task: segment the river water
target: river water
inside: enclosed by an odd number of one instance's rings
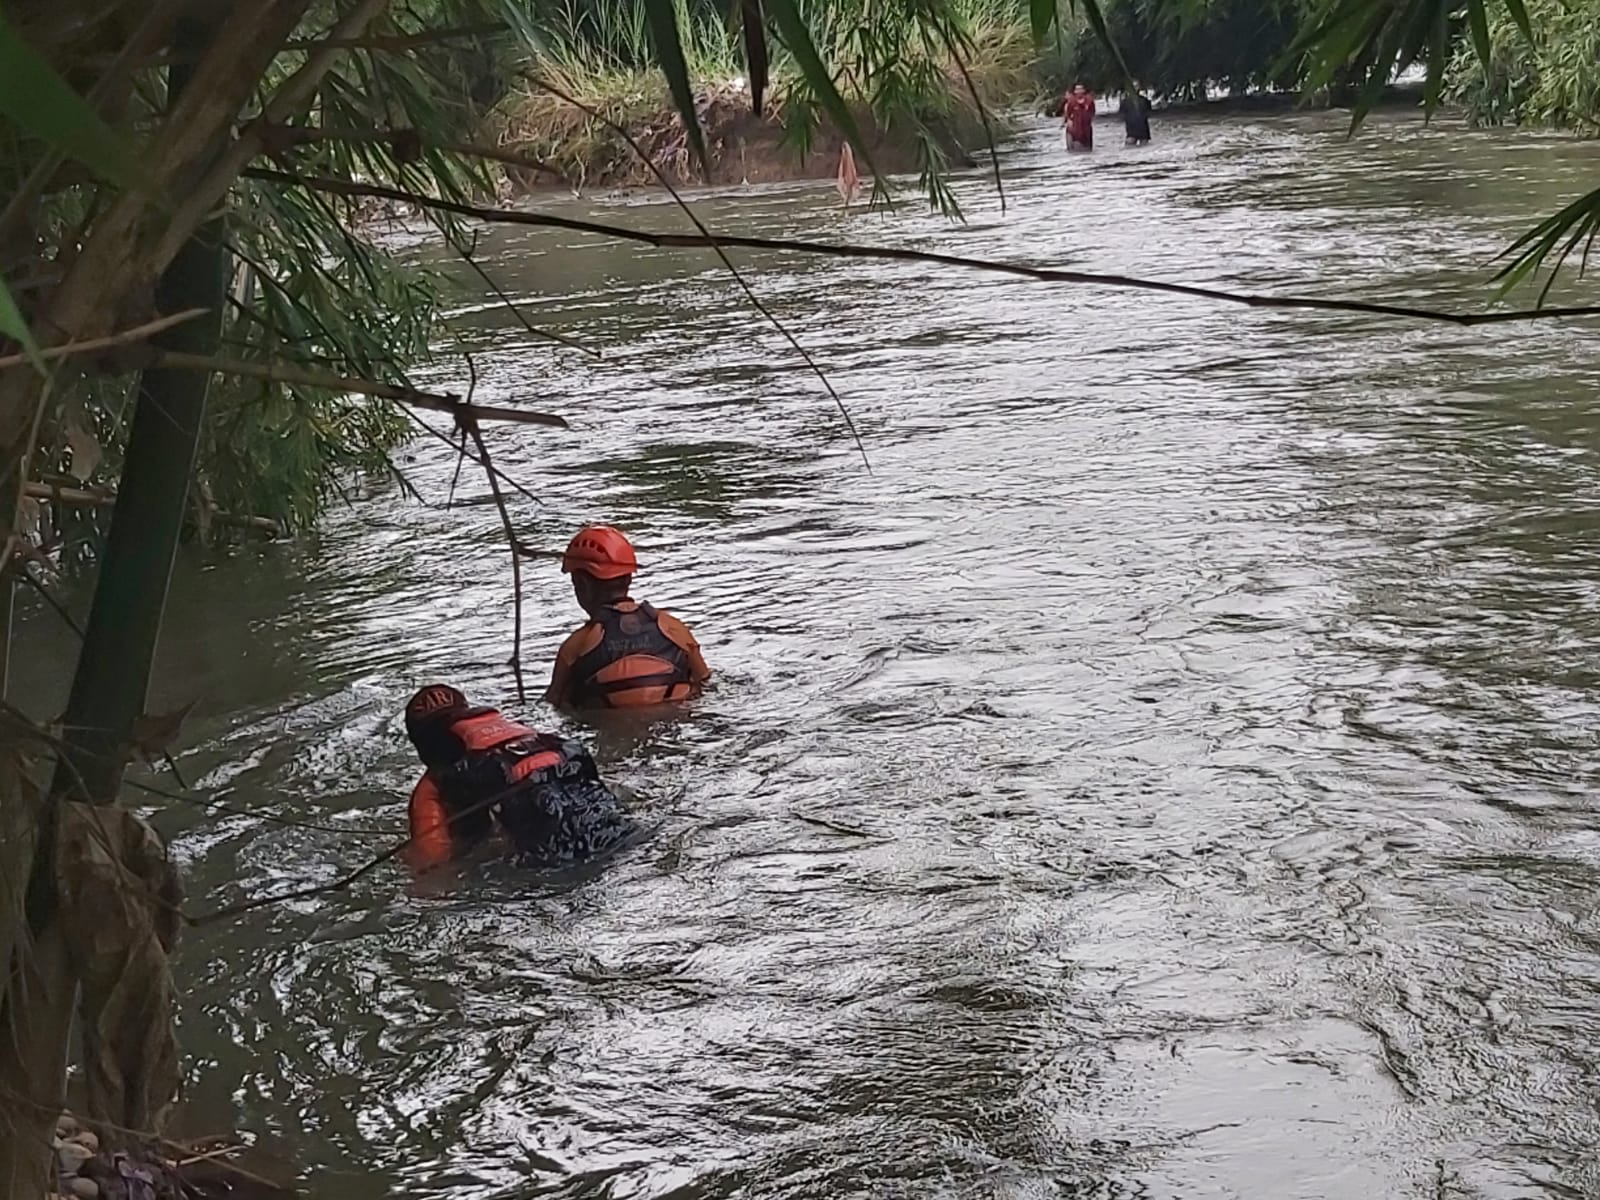
[[[720,679],[687,719],[644,729],[582,727],[515,699],[508,558],[481,473],[465,472],[447,509],[454,462],[446,446],[419,440],[405,465],[425,504],[375,484],[310,543],[180,566],[154,707],[201,696],[180,765],[231,812],[155,810],[186,872],[193,911],[340,876],[391,842],[414,771],[396,714],[411,688],[438,677],[592,740],[606,773],[639,792],[654,835],[599,875],[538,881],[492,864],[429,896],[386,867],[339,892],[190,932],[180,953],[191,1128],[249,1130],[318,1197],[998,1197],[1558,1197],[1600,1195],[1600,843],[1593,790],[1600,675],[1600,372],[1592,323],[1461,330],[1030,283],[919,266],[744,254],[754,286],[824,366],[862,431],[870,474],[826,394],[712,258],[535,231],[497,232],[481,243],[485,265],[537,323],[600,350],[598,362],[536,340],[488,300],[457,315],[479,371],[476,399],[565,413],[573,430],[492,429],[496,461],[538,499],[512,497],[519,532],[547,549],[593,518],[635,533],[645,566],[637,593],[690,621]],[[1161,121],[1150,149],[1064,156],[1054,124],[1027,130],[1006,153],[1006,212],[979,172],[960,181],[970,220],[842,212],[830,185],[793,185],[700,197],[706,218],[725,230],[873,241],[1230,287],[1479,305],[1488,256],[1600,175],[1600,147],[1384,116],[1350,142],[1337,115]],[[559,572],[539,562],[528,570],[525,652],[538,678],[578,614]],[[671,205],[639,197],[557,203],[562,212],[680,229]],[[30,626],[43,695],[65,647],[42,615]],[[459,357],[424,378],[463,389]]]

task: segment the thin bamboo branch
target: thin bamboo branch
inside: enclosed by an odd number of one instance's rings
[[[517,409],[468,403],[454,395],[426,392],[410,387],[342,376],[286,364],[255,362],[218,356],[162,352],[154,355],[154,362],[161,367],[207,371],[292,385],[320,388],[335,392],[364,395],[410,404],[417,407],[450,413],[462,419],[497,421],[568,429],[568,422],[561,416]]]
[[[330,833],[341,836],[394,837],[394,830],[365,826],[342,826],[326,823],[299,820],[268,812],[230,805],[223,801],[186,795],[139,781],[125,778],[122,785],[148,795],[180,803],[209,814],[216,813],[243,817],[268,824]],[[188,790],[189,785],[180,780],[180,785]]]
[[[523,618],[522,607],[523,598],[521,568],[521,556],[518,552],[519,542],[510,513],[499,485],[499,480],[494,470],[488,469],[487,476],[495,505],[500,515],[511,558],[514,596],[514,616],[513,653],[509,661],[521,684],[521,646]],[[462,427],[472,439],[487,469],[491,460],[489,452],[479,427],[475,422],[468,422]]]
[[[256,124],[267,143],[274,146],[289,146],[327,142],[370,145],[408,146],[497,162],[564,180],[566,176],[562,171],[535,157],[507,148],[429,138],[419,129],[351,129],[283,124]]]
[[[599,351],[587,347],[572,339],[534,325],[523,312],[521,308],[486,271],[468,247],[453,245],[456,252],[512,313],[525,330],[533,336],[549,340],[597,359],[602,357]]]
[[[176,1160],[172,1164],[175,1169],[180,1169],[186,1166],[202,1163],[213,1163],[218,1160],[247,1148],[244,1143],[221,1146],[215,1149]]]
[[[836,405],[869,474],[872,470],[865,446],[849,410],[826,374],[793,333],[756,294],[753,288],[699,216],[683,198],[667,175],[626,127],[557,87],[537,77],[532,77],[530,83],[561,100],[578,108],[593,119],[598,120],[623,139],[669,193],[699,233],[711,241],[711,248],[739,286],[752,306],[773,326],[812,371]]]
[[[142,1142],[155,1142],[171,1158],[195,1154],[192,1146],[168,1139],[154,1130],[134,1128],[106,1120],[75,1114],[80,1123],[93,1131],[118,1133],[131,1136]],[[42,1105],[10,1087],[0,1083],[0,1107],[20,1108],[54,1120],[62,1114],[61,1105]],[[223,1159],[214,1159],[214,1165],[246,1181],[268,1190],[269,1194],[289,1194],[291,1189]]]
[[[713,249],[720,247],[789,252],[851,259],[911,262],[948,266],[1039,281],[1147,291],[1205,299],[1263,309],[1323,311],[1445,323],[1465,327],[1531,321],[1600,316],[1600,305],[1464,313],[1383,303],[1295,295],[1277,296],[1242,292],[1121,275],[1042,267],[912,249],[723,234],[682,234],[639,229],[553,215],[479,206],[416,194],[390,187],[252,168],[245,175],[347,196],[365,196],[442,210],[488,222],[567,230],[664,248]]]
[[[292,51],[299,52],[320,48],[343,49],[367,49],[397,52],[456,39],[484,36],[507,32],[510,27],[503,23],[484,23],[416,32],[409,34],[363,37],[316,39],[298,39],[285,42],[279,49],[279,53]],[[143,68],[169,65],[193,60],[193,56],[186,56],[165,51],[142,56],[134,65]],[[92,55],[84,60],[87,66],[99,68],[114,61],[109,55]]]
[[[443,41],[493,35],[507,32],[509,28],[503,21],[443,28],[399,35],[376,35],[365,37],[332,37],[324,39],[287,41],[282,48],[286,51],[298,51],[322,48],[335,49],[373,49],[391,51],[402,51]]]
[[[352,870],[327,883],[302,886],[224,906],[210,911],[193,915],[182,913],[183,920],[189,927],[198,928],[274,905],[336,893],[346,890],[381,866],[401,856],[415,840],[409,834],[404,839]],[[442,826],[447,828],[494,807],[524,785],[517,783],[460,809],[447,814]]]
[[[142,340],[205,314],[207,310],[202,308],[191,308],[178,313],[171,314],[109,335],[42,348],[37,352],[37,358],[48,361],[93,352]],[[33,360],[26,353],[0,357],[0,369],[28,364]]]
[[[1006,214],[1007,204],[994,130],[988,110],[949,25],[939,22],[938,33],[948,54],[956,66],[982,123],[991,163],[992,173],[999,199],[1001,214]]]
[[[114,507],[117,498],[115,492],[107,489],[94,489],[59,485],[51,483],[29,481],[24,487],[24,496],[70,506],[101,508]],[[265,516],[235,514],[213,509],[210,518],[228,527],[255,530],[276,538],[282,536],[282,529],[277,521]]]
[[[534,503],[539,504],[539,499],[525,486],[501,470],[491,462],[480,458],[473,451],[466,449],[464,440],[460,445],[449,436],[425,422],[402,401],[398,401],[400,408],[416,426],[457,453],[492,472],[510,487]]]

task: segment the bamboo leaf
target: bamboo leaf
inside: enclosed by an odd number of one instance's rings
[[[854,117],[818,53],[808,28],[794,0],[766,0],[766,6],[783,40],[805,80],[842,133],[855,147],[876,177],[878,173],[869,150]]]
[[[1542,304],[1562,263],[1576,246],[1579,239],[1600,228],[1600,189],[1577,199],[1520,236],[1500,257],[1511,256],[1511,261],[1496,274],[1502,296],[1508,293],[1543,267],[1552,254],[1556,254],[1550,276],[1540,290],[1538,303]],[[1563,235],[1569,237],[1565,250],[1556,252]]]
[[[764,97],[769,77],[769,58],[761,0],[741,0],[741,31],[746,61],[746,66],[752,97],[752,110],[758,116],[762,114]]]
[[[1032,36],[1036,44],[1041,44],[1049,30],[1052,23],[1058,20],[1057,0],[1030,0],[1030,12]]]
[[[7,24],[0,9],[0,113],[22,131],[41,140],[60,153],[82,163],[103,178],[127,190],[138,190],[144,185],[144,173],[126,139],[107,126],[81,97]]]
[[[1450,12],[1443,7],[1434,14],[1434,24],[1427,48],[1427,83],[1422,88],[1422,109],[1431,118],[1445,89],[1445,67],[1450,61]]]
[[[1321,20],[1301,32],[1273,68],[1274,75],[1290,71],[1303,55],[1310,59],[1310,68],[1302,82],[1306,90],[1314,90],[1328,84],[1339,69],[1367,52],[1383,34],[1390,20],[1391,9],[1373,0],[1345,0]]]
[[[1373,6],[1369,0],[1346,0],[1316,21],[1305,26],[1292,41],[1274,70],[1278,70],[1300,55],[1314,53],[1322,60],[1342,59],[1354,46],[1354,42],[1363,26],[1368,25],[1373,14]]]
[[[1434,17],[1428,51],[1427,72],[1424,95],[1424,111],[1430,117],[1440,106],[1446,68],[1450,56],[1449,11],[1441,5]]]
[[[42,375],[46,370],[43,360],[38,357],[38,346],[11,293],[5,284],[4,280],[0,278],[0,334],[20,343]]]
[[[1535,40],[1530,20],[1523,0],[1505,0],[1507,10],[1529,44],[1533,44]]]
[[[1380,99],[1400,55],[1398,31],[1394,30],[1386,39],[1368,73],[1366,81],[1358,95],[1355,107],[1352,111],[1351,129],[1352,133],[1369,114]]]
[[[989,152],[993,176],[1000,202],[1002,215],[1006,212],[1006,199],[993,126],[988,111],[954,34],[946,27],[941,25],[939,30],[947,52],[956,66],[982,123]]]
[[[708,182],[710,177],[710,164],[696,110],[692,86],[680,36],[675,0],[643,0],[661,69],[666,78],[674,103],[677,108],[692,150]]]
[[[1099,0],[1081,0],[1085,16],[1095,34],[1114,56],[1127,86],[1131,89],[1133,84],[1133,75],[1119,47],[1111,36]]]
[[[129,749],[147,762],[160,758],[169,752],[181,731],[184,721],[197,703],[196,699],[171,712],[159,714],[144,714],[135,719],[130,730]]]
[[[1485,0],[1468,0],[1468,13],[1474,45],[1480,62],[1486,74],[1491,71],[1492,50],[1485,9]]]

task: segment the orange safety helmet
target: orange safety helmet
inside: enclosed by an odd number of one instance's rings
[[[612,580],[630,576],[637,571],[638,565],[634,549],[627,537],[614,527],[603,525],[590,525],[580,530],[570,543],[562,558],[562,568],[565,573],[581,572],[599,580]]]

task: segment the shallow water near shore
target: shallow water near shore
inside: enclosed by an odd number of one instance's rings
[[[1599,1195],[1596,1045],[1600,1045],[1600,847],[1594,786],[1600,652],[1600,410],[1594,322],[1462,329],[1022,282],[929,266],[740,254],[753,285],[827,370],[862,433],[870,473],[827,395],[712,257],[521,229],[484,234],[482,262],[536,323],[600,350],[597,362],[533,339],[490,297],[455,321],[479,368],[475,400],[564,413],[573,430],[492,429],[496,461],[538,497],[511,505],[526,540],[553,549],[583,520],[611,519],[638,536],[642,595],[692,624],[720,680],[683,720],[591,730],[515,700],[508,559],[482,476],[466,468],[450,509],[451,451],[422,439],[405,466],[428,506],[376,484],[311,543],[180,565],[153,709],[201,696],[180,767],[235,812],[159,811],[198,911],[341,875],[389,844],[413,773],[396,713],[413,687],[437,678],[590,739],[605,772],[635,790],[654,835],[598,872],[538,881],[494,863],[420,896],[397,871],[187,934],[179,956],[193,1132],[247,1129],[317,1197],[766,1197],[1530,1198]],[[1006,212],[979,171],[961,179],[966,227],[917,211],[845,214],[830,187],[800,183],[696,198],[722,231],[889,243],[1238,289],[1477,307],[1491,254],[1600,177],[1600,146],[1385,115],[1348,141],[1341,114],[1157,121],[1153,146],[1126,151],[1104,120],[1094,155],[1064,155],[1055,123],[1032,126],[1005,152]],[[558,570],[526,568],[530,693],[577,613]],[[41,613],[29,621],[22,678],[42,704],[59,685],[66,642]],[[683,227],[670,203],[640,195],[561,208],[650,228]],[[464,390],[459,359],[426,382]]]

